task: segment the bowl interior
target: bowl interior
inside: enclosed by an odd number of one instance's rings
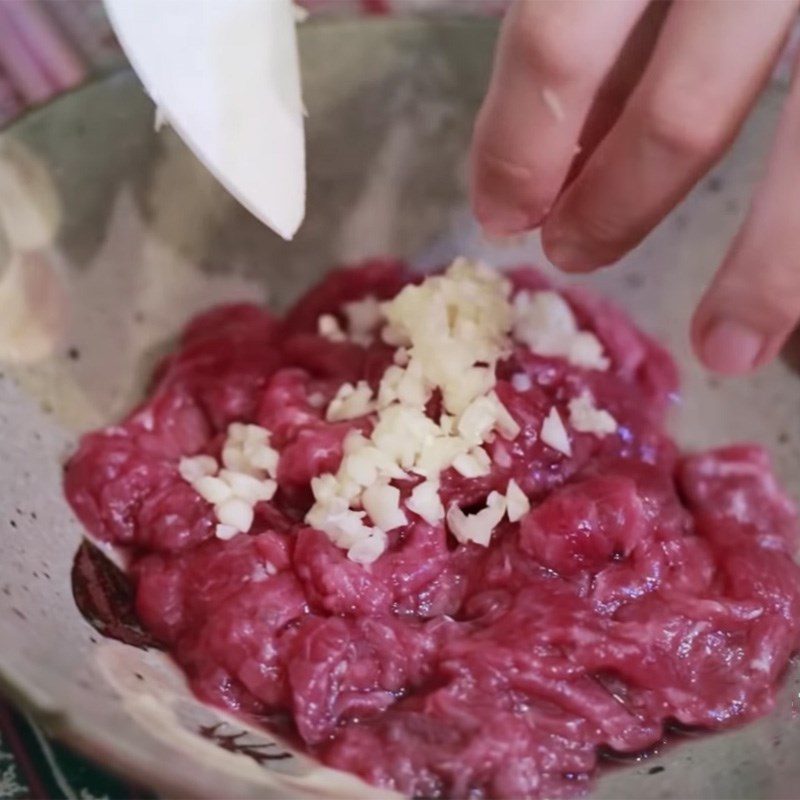
[[[463,253],[500,265],[542,260],[536,236],[504,246],[485,241],[466,208],[466,159],[472,121],[487,79],[496,27],[489,21],[400,19],[306,24],[299,31],[308,119],[309,215],[294,243],[282,242],[235,203],[168,129],[154,132],[154,106],[128,71],[89,86],[23,119],[0,136],[0,439],[6,447],[0,477],[0,685],[54,731],[106,764],[177,795],[257,797],[377,797],[379,793],[348,776],[322,768],[272,737],[194,701],[171,663],[158,654],[100,638],[71,601],[70,569],[82,533],[61,495],[61,465],[81,432],[118,418],[141,397],[146,376],[189,316],[217,302],[247,298],[283,307],[335,263],[377,254],[401,255],[423,269]],[[747,380],[723,381],[704,374],[690,356],[686,332],[692,306],[740,221],[780,106],[781,90],[768,90],[731,153],[644,245],[614,270],[589,279],[671,347],[682,369],[685,398],[673,421],[678,437],[690,449],[748,439],[771,447],[779,473],[796,496],[800,474],[800,430],[797,425],[800,379],[787,358]],[[675,745],[644,763],[608,771],[596,786],[595,797],[790,797],[800,778],[800,729],[793,720],[799,676],[789,674],[775,714],[742,730]]]

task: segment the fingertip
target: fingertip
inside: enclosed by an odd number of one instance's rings
[[[542,243],[545,254],[550,262],[563,272],[580,274],[593,271],[596,267],[579,244],[568,240],[548,240],[543,237]]]
[[[764,362],[768,349],[768,340],[764,333],[740,320],[722,315],[709,317],[697,315],[693,322],[691,336],[696,355],[707,368],[722,375],[742,375],[751,372]]]
[[[483,231],[489,236],[502,237],[513,236],[525,233],[536,228],[536,223],[525,210],[490,199],[482,197],[473,201],[473,211]]]
[[[587,246],[585,241],[573,233],[570,229],[560,226],[546,223],[542,230],[542,244],[545,254],[551,263],[562,271],[569,273],[589,273],[607,264]]]
[[[691,319],[689,329],[689,338],[692,349],[697,359],[705,366],[711,368],[705,362],[702,350],[703,337],[709,322],[707,313],[705,313],[704,304],[701,302],[694,312]]]
[[[481,226],[488,234],[496,236],[505,236],[521,234],[534,229],[540,225],[543,217],[543,209],[521,197],[519,185],[514,179],[505,174],[494,164],[481,161],[478,155],[473,172],[471,203],[473,211]]]

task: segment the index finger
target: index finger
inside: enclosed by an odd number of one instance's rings
[[[797,8],[797,0],[740,0],[735,3],[697,0],[672,5],[647,68],[613,128],[598,146],[575,181],[560,196],[543,229],[543,244],[551,261],[567,271],[586,271],[614,262],[635,246],[680,200],[721,155],[733,139],[772,69]]]
[[[513,4],[504,22],[499,39],[495,67],[487,95],[477,118],[472,151],[472,201],[477,218],[491,234],[513,234],[538,226],[552,204],[565,179],[576,150],[578,139],[595,95],[614,62],[627,37],[647,4],[646,0],[529,0]]]

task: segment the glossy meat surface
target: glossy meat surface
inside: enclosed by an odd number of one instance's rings
[[[764,450],[748,445],[683,457],[663,429],[663,417],[678,386],[672,359],[616,309],[578,289],[564,293],[583,327],[596,332],[613,364],[607,372],[581,369],[518,346],[497,368],[497,394],[522,428],[513,443],[498,437],[488,448],[493,462],[489,476],[467,479],[451,469],[442,478],[442,502],[470,509],[514,478],[533,504],[519,523],[501,522],[488,547],[457,544],[442,524],[432,526],[408,511],[409,525],[390,533],[390,549],[371,566],[354,563],[322,533],[304,525],[312,476],[337,469],[346,433],[366,420],[326,423],[318,398],[331,399],[342,382],[365,379],[375,386],[392,359],[392,347],[331,342],[317,334],[317,318],[363,296],[392,297],[409,278],[401,264],[379,261],[332,273],[281,321],[249,305],[218,308],[197,318],[159,370],[149,399],[122,424],[85,436],[65,475],[66,496],[92,536],[130,548],[140,621],[173,653],[200,698],[245,713],[288,711],[306,748],[323,761],[409,795],[435,797],[554,797],[581,791],[596,767],[599,748],[639,752],[661,739],[666,722],[719,730],[770,711],[775,684],[797,644],[800,624],[800,574],[793,561],[797,531],[795,509],[777,484]],[[219,454],[226,427],[235,420],[267,427],[280,454],[277,496],[257,506],[253,529],[226,542],[214,537],[214,511],[177,473],[181,455]],[[538,434],[551,407],[561,410],[585,387],[618,420],[618,432],[603,438],[571,430],[571,457],[545,446]],[[545,281],[532,269],[511,271],[515,287],[542,288]],[[520,391],[511,382],[522,372],[531,378]],[[416,483],[396,481],[404,499]]]

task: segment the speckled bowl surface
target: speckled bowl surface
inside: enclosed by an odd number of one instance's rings
[[[0,136],[0,571],[0,687],[55,733],[108,766],[172,796],[345,798],[390,796],[313,762],[268,735],[196,702],[178,672],[163,655],[104,639],[81,617],[71,597],[70,570],[82,533],[61,494],[61,466],[81,432],[118,418],[141,397],[146,376],[182,324],[195,312],[217,302],[249,297],[283,307],[334,263],[374,254],[404,255],[422,268],[464,252],[499,265],[540,259],[536,238],[499,247],[482,240],[465,206],[465,166],[471,123],[487,79],[495,28],[488,21],[403,19],[306,24],[300,32],[308,122],[309,215],[295,243],[285,244],[246,213],[224,192],[169,130],[153,131],[153,107],[130,72],[117,74],[31,114]],[[689,448],[750,439],[771,446],[779,473],[796,497],[800,475],[800,380],[785,358],[749,380],[722,381],[706,376],[691,359],[686,334],[690,310],[742,216],[780,105],[781,90],[767,92],[731,154],[643,246],[616,269],[590,280],[672,348],[682,369],[685,398],[673,421],[677,436]],[[800,779],[799,676],[790,673],[774,715],[736,732],[679,742],[647,761],[607,771],[594,788],[596,798],[797,798]]]

